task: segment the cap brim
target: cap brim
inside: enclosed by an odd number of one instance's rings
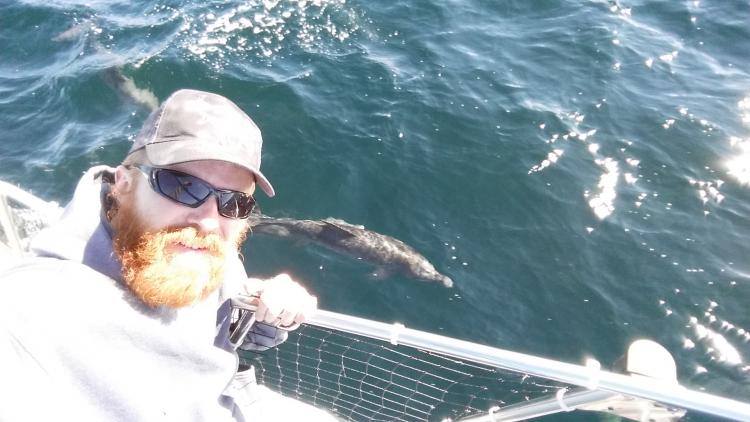
[[[259,171],[248,168],[255,176],[256,182],[268,197],[272,197],[275,196],[275,190],[265,176]]]
[[[167,142],[161,143],[146,144],[145,148],[147,156],[150,162],[155,165],[160,166],[170,165],[193,161],[214,160],[223,161],[235,164],[250,171],[253,175],[257,184],[269,198],[275,196],[275,190],[262,172],[258,169],[239,161],[236,157],[229,153],[223,153],[217,150],[207,151],[204,149],[196,150],[192,148],[184,143],[174,143]]]

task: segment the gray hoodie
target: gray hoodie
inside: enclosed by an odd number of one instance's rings
[[[201,302],[179,310],[148,307],[132,295],[120,279],[120,264],[112,252],[112,243],[107,223],[101,220],[101,176],[113,172],[111,168],[101,166],[90,169],[79,182],[73,198],[58,222],[38,235],[31,245],[38,257],[25,259],[17,265],[0,272],[0,421],[24,420],[90,421],[145,421],[164,420],[187,421],[216,421],[240,419],[232,399],[224,394],[237,370],[238,358],[227,342],[230,317],[229,299],[240,281],[248,278],[238,257],[227,258],[225,285]]]

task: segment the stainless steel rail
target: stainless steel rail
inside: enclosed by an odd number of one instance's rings
[[[571,364],[530,355],[505,350],[407,328],[400,324],[388,324],[322,310],[319,310],[309,323],[313,325],[405,345],[475,362],[597,390],[602,390],[654,401],[667,405],[737,420],[750,420],[750,404],[718,396],[691,390],[680,385],[608,372],[586,366]]]
[[[29,193],[7,182],[0,181],[0,229],[5,235],[6,242],[0,242],[0,252],[4,252],[11,253],[15,256],[25,253],[19,237],[19,232],[12,217],[12,211],[8,201],[10,199],[23,206],[38,213],[40,218],[43,218],[46,222],[56,219],[62,213],[62,209],[56,203],[44,201]]]
[[[561,400],[550,399],[544,398],[536,401],[516,403],[502,408],[494,408],[489,410],[488,413],[473,417],[461,419],[461,422],[510,422],[521,421],[557,413],[564,411],[571,411],[583,405],[620,396],[617,394],[604,391],[591,391],[585,390],[565,395],[564,404],[569,409],[561,409]]]

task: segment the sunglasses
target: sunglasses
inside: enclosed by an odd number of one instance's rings
[[[143,165],[129,165],[125,168],[136,168],[148,177],[151,186],[154,191],[173,201],[191,208],[197,208],[212,196],[216,196],[219,214],[225,217],[235,219],[245,219],[251,214],[256,204],[253,196],[243,192],[216,188],[204,180],[186,173],[170,169],[150,167]]]

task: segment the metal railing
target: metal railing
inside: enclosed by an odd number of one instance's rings
[[[692,390],[673,382],[638,376],[625,375],[601,370],[595,360],[587,365],[577,365],[501,349],[407,328],[401,324],[388,324],[323,310],[319,310],[307,324],[389,342],[394,345],[404,345],[464,360],[583,387],[591,391],[574,392],[566,398],[560,393],[554,399],[542,400],[538,408],[519,412],[517,407],[537,405],[533,403],[514,405],[515,419],[510,416],[506,419],[500,418],[502,409],[493,409],[497,412],[488,420],[519,420],[516,415],[523,415],[527,418],[583,407],[588,404],[609,399],[620,394],[627,399],[636,398],[679,409],[687,409],[717,416],[739,420],[750,420],[750,404],[727,398]]]
[[[40,224],[45,224],[55,219],[61,214],[62,210],[56,203],[44,201],[33,195],[13,185],[6,182],[0,181],[0,233],[3,233],[0,237],[0,251],[15,255],[19,255],[26,252],[20,230],[23,229],[17,220],[21,217],[15,213],[23,209],[25,209],[33,212],[35,218],[40,219]]]

